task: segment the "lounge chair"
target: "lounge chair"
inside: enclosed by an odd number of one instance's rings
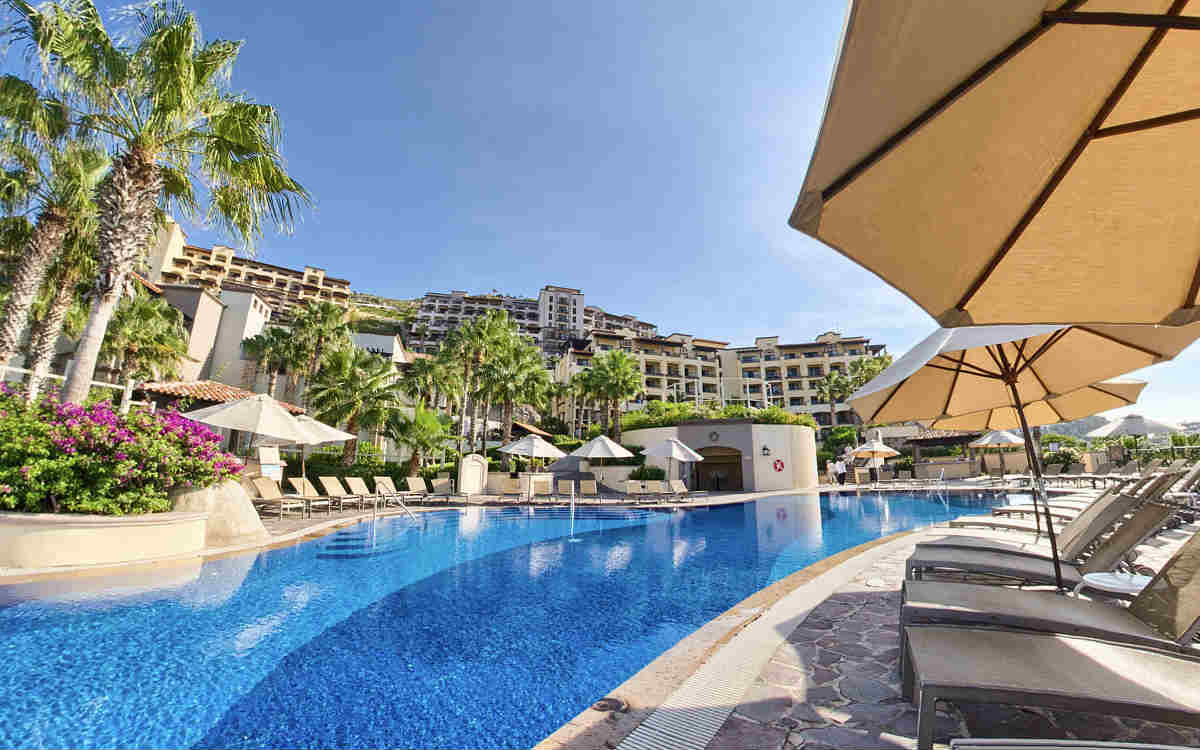
[[[565,498],[569,500],[575,497],[574,480],[557,480],[556,485],[556,495],[560,498]]]
[[[951,571],[955,573],[983,574],[1035,585],[1055,585],[1055,574],[1052,560],[1037,553],[1008,551],[1003,549],[944,547],[918,545],[906,562],[906,580],[919,580],[929,571]],[[1086,561],[1070,557],[1064,552],[1059,556],[1063,584],[1070,588],[1077,587],[1087,573],[1112,571],[1129,552],[1161,528],[1163,523],[1176,509],[1172,506],[1156,502],[1146,502],[1110,536],[1102,541]]]
[[[552,482],[548,479],[533,479],[531,482],[531,495],[529,499],[531,503],[544,502],[550,502],[554,501],[552,490]]]
[[[361,509],[364,501],[363,497],[359,495],[347,492],[345,488],[337,477],[331,476],[319,476],[318,479],[330,501],[337,501],[339,506],[339,510],[344,509],[345,505],[352,504]]]
[[[377,507],[381,500],[386,506],[387,496],[379,492],[372,493],[366,484],[364,478],[352,476],[346,476],[344,480],[351,493],[352,493],[360,498],[360,507],[364,507],[369,503]]]
[[[912,470],[898,470],[897,473],[897,481],[903,483],[908,483],[912,482]]]
[[[673,491],[675,497],[681,501],[685,501],[691,497],[706,495],[708,493],[702,492],[693,492],[689,490],[681,479],[674,479],[669,482],[670,489]]]
[[[996,630],[911,625],[906,631],[909,668],[902,684],[904,694],[918,706],[918,749],[932,749],[938,700],[1037,706],[1081,712],[1122,716],[1200,727],[1200,658],[1077,637]]]
[[[1120,741],[1093,741],[1041,739],[983,738],[953,738],[950,743],[950,750],[1195,750],[1184,746],[1136,743]]]
[[[402,495],[406,498],[417,500],[426,498],[429,494],[423,478],[419,476],[410,476],[405,479],[407,491]]]
[[[625,495],[635,500],[647,495],[642,481],[636,480],[625,480],[624,487]]]
[[[1001,627],[1095,638],[1145,647],[1196,653],[1194,640],[1200,629],[1200,534],[1196,534],[1184,543],[1127,608],[1116,607],[1104,602],[1060,596],[1054,593],[965,583],[906,581],[903,588],[904,600],[901,611],[901,634],[906,626],[918,624]],[[906,670],[902,647],[901,671]]]
[[[304,498],[293,495],[283,495],[275,481],[267,477],[257,477],[251,480],[259,496],[255,499],[253,504],[259,507],[260,511],[267,509],[278,510],[280,520],[286,512],[298,511],[302,517],[307,514],[307,505]]]
[[[651,495],[657,498],[664,498],[671,493],[668,490],[665,482],[661,480],[646,480],[644,486],[646,495]]]
[[[399,498],[405,495],[396,488],[392,479],[390,476],[373,476],[375,487],[376,495],[386,498],[394,497]]]
[[[1147,476],[1160,470],[1163,462],[1159,459],[1154,459],[1147,463],[1146,466],[1141,468],[1139,472],[1140,476]]]
[[[598,503],[603,503],[603,499],[599,491],[599,486],[597,480],[592,479],[588,480],[581,479],[579,483],[579,495],[577,499],[594,500]]]
[[[504,501],[507,497],[516,496],[516,501],[519,502],[524,499],[524,492],[521,486],[521,479],[508,477],[503,480],[501,491],[501,501]]]
[[[443,477],[439,476],[431,481],[431,490],[429,496],[449,499],[453,494],[453,485],[452,480],[448,477]]]
[[[1081,462],[1071,463],[1065,466],[1057,478],[1059,485],[1064,485],[1068,483],[1075,485],[1079,483],[1084,475],[1084,467],[1082,463]]]
[[[323,507],[328,515],[332,510],[332,505],[330,500],[322,497],[316,487],[306,477],[290,477],[289,481],[297,492],[297,494],[305,499],[309,514],[311,516],[313,509]]]

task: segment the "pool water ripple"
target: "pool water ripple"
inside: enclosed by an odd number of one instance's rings
[[[41,597],[26,587],[0,611],[0,747],[279,747],[314,746],[525,747],[535,743],[707,621],[755,591],[826,556],[889,533],[986,509],[998,501],[990,495],[924,495],[787,496],[702,510],[651,511],[581,508],[575,526],[576,544],[567,540],[570,520],[563,509],[491,509],[447,510],[369,522],[293,547],[205,562],[194,579],[143,590],[103,586],[69,597]]]

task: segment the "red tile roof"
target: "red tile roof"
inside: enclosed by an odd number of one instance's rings
[[[202,401],[221,403],[234,401],[258,395],[243,389],[213,381],[164,381],[141,383],[139,390],[180,398],[190,398]],[[296,414],[304,413],[304,409],[289,403],[280,401],[280,405],[290,412]]]
[[[529,433],[532,433],[547,438],[551,437],[553,436],[549,433],[535,427],[513,419],[513,425],[522,429]]]
[[[150,281],[146,278],[135,272],[131,272],[131,274],[135,280],[139,282],[149,291],[157,295],[162,295],[163,291],[160,287]]]

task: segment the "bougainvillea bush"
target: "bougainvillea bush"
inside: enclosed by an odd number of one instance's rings
[[[204,487],[235,475],[243,468],[234,457],[220,450],[220,436],[202,425],[180,416],[176,411],[118,413],[107,400],[83,407],[59,402],[53,390],[35,404],[26,405],[23,395],[0,383],[0,510],[89,513],[120,515],[170,510],[168,492],[175,487]]]

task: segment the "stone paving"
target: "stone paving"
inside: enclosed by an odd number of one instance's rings
[[[916,709],[900,695],[898,614],[905,560],[912,550],[907,545],[873,565],[820,605],[788,636],[708,747],[713,749],[748,748],[767,750],[852,750],[870,748],[916,748]],[[998,705],[940,704],[935,741],[943,748],[951,737],[969,736],[1106,740],[1118,740],[1200,747],[1200,730],[1107,716]],[[1139,561],[1159,565],[1184,535],[1178,532],[1148,547]]]

